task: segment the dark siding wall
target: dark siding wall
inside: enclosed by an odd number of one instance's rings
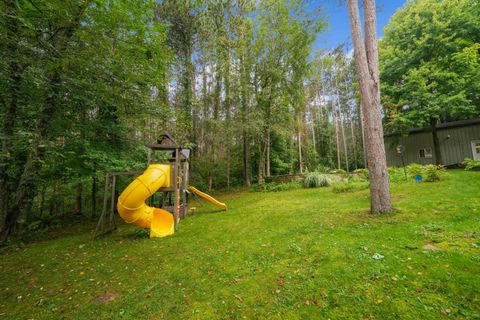
[[[460,163],[466,158],[473,158],[471,145],[471,141],[476,140],[480,140],[480,125],[469,126],[454,128],[443,129],[438,131],[442,156],[444,165],[452,165]],[[433,140],[430,132],[415,133],[406,137],[385,137],[385,144],[388,166],[402,166],[401,156],[396,153],[396,147],[399,143],[405,147],[404,155],[405,163],[431,164],[435,163],[435,155],[431,158],[419,158],[419,149],[426,148],[431,148],[433,154]],[[450,135],[449,139],[446,138]]]
[[[451,165],[461,163],[466,158],[472,158],[473,156],[471,145],[471,141],[476,140],[480,140],[480,125],[473,126],[454,128],[439,131],[439,137],[441,144],[441,149],[444,165]],[[450,139],[446,139],[448,135],[450,135]]]
[[[396,147],[399,143],[404,146],[404,154],[405,164],[413,163],[422,164],[431,164],[435,163],[435,157],[433,153],[433,141],[431,133],[426,132],[416,133],[412,135],[398,138],[392,137],[385,137],[385,144],[387,156],[387,164],[391,166],[401,166],[402,162],[401,155],[396,153]],[[432,149],[432,158],[420,158],[419,149],[429,148]]]

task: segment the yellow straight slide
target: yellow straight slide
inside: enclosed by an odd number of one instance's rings
[[[160,187],[168,187],[170,184],[170,173],[171,165],[151,164],[142,175],[138,177],[131,183],[127,187],[120,195],[117,204],[117,208],[120,215],[125,221],[143,228],[150,228],[150,237],[165,237],[174,233],[174,219],[172,214],[165,210],[148,206],[144,201],[154,194]]]
[[[227,205],[217,200],[211,196],[207,194],[200,191],[194,187],[193,186],[189,186],[189,190],[194,193],[212,203],[220,207],[225,210],[227,210]]]

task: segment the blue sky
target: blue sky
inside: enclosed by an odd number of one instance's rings
[[[318,34],[317,38],[314,44],[314,49],[328,49],[333,48],[340,44],[347,42],[351,47],[351,40],[347,8],[344,0],[340,2],[339,0],[311,0],[310,6],[320,7],[323,9],[322,12],[327,15],[328,25],[325,32]],[[377,27],[378,37],[383,36],[383,28],[388,22],[390,17],[394,14],[397,9],[402,7],[406,2],[406,0],[377,0]]]

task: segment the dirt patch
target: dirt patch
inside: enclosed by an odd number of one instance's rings
[[[400,200],[405,199],[405,196],[403,195],[398,194],[400,195],[393,195],[392,199],[396,201]]]
[[[91,302],[97,302],[103,304],[105,304],[115,300],[116,299],[120,296],[120,294],[116,292],[112,292],[108,291],[103,295],[95,296],[91,298]]]
[[[438,247],[433,244],[427,244],[423,246],[424,251],[425,250],[434,251],[440,250],[442,249]]]

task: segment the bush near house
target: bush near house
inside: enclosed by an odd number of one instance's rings
[[[475,160],[468,158],[467,158],[462,162],[462,166],[464,166],[464,169],[467,170],[480,170],[480,160]]]
[[[427,165],[411,164],[406,167],[407,174],[411,179],[415,179],[416,176],[422,176],[424,181],[429,182],[433,182],[441,180],[445,171],[445,167],[441,165]]]

